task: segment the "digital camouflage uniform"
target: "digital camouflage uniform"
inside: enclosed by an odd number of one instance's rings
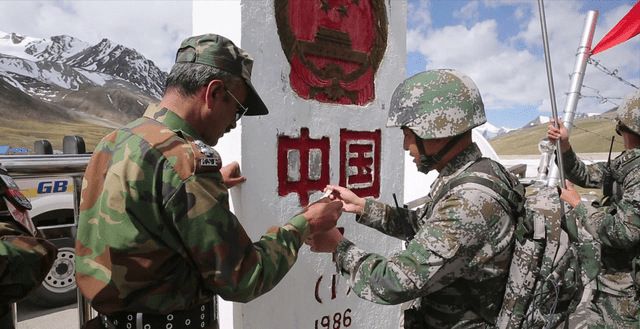
[[[582,201],[570,215],[578,220],[595,238],[601,245],[601,270],[597,280],[597,287],[590,310],[588,320],[590,328],[640,328],[639,315],[638,290],[640,262],[640,148],[626,150],[610,162],[613,175],[613,195],[607,200],[598,201],[591,205]],[[602,188],[603,176],[607,163],[603,162],[587,165],[577,157],[571,149],[563,154],[563,164],[566,177],[573,183],[586,188]],[[640,132],[640,90],[626,97],[624,102],[618,109],[618,120],[635,132]]]
[[[431,201],[418,210],[399,209],[373,200],[367,200],[362,215],[357,217],[358,222],[392,236],[403,238],[409,237],[398,223],[409,222],[415,234],[405,250],[389,258],[366,252],[344,238],[339,243],[334,255],[337,266],[349,280],[353,290],[360,297],[379,304],[397,304],[417,298],[417,311],[427,328],[479,328],[491,326],[500,310],[508,275],[514,238],[515,224],[509,204],[492,189],[478,184],[466,183],[455,187],[445,193],[439,200]],[[486,121],[480,94],[470,78],[455,70],[434,70],[417,74],[399,85],[392,98],[388,126],[402,126],[410,128],[419,138],[430,139],[456,136]],[[438,196],[441,189],[446,189],[451,180],[464,176],[477,176],[486,178],[506,189],[512,188],[508,173],[496,162],[489,159],[494,175],[474,171],[472,165],[481,159],[482,155],[476,144],[471,144],[445,165],[431,188],[430,197]]]
[[[96,148],[84,175],[76,247],[76,281],[84,296],[90,300],[92,307],[105,316],[103,322],[110,321],[114,324],[122,313],[142,314],[152,319],[174,320],[174,314],[185,314],[209,304],[216,294],[229,301],[248,302],[272,289],[295,263],[299,249],[312,230],[304,217],[298,214],[282,227],[272,227],[256,243],[252,242],[239,221],[229,209],[229,195],[219,171],[222,165],[220,157],[186,121],[171,111],[158,105],[150,105],[143,117],[106,136]],[[244,79],[251,88],[246,104],[251,107],[245,115],[267,114],[267,109],[250,85],[251,58],[227,39],[217,35],[204,35],[186,39],[178,52],[177,62],[204,64],[228,71]],[[176,328],[176,324],[167,322],[166,327]]]
[[[420,297],[419,310],[429,328],[461,328],[482,327],[493,323],[498,313],[504,294],[512,251],[515,225],[508,204],[492,190],[475,184],[464,184],[454,188],[435,204],[429,203],[417,211],[395,208],[373,200],[367,200],[363,214],[356,219],[359,223],[375,228],[388,235],[405,238],[398,221],[409,221],[417,232],[404,251],[388,259],[382,256],[365,252],[344,238],[336,250],[337,263],[349,279],[353,289],[361,298],[382,304],[397,304]],[[475,175],[488,178],[507,187],[508,178],[504,177],[494,177],[481,173],[467,171],[468,166],[482,157],[475,143],[458,155],[442,171],[433,186],[430,195],[434,195],[449,181],[463,175]]]
[[[20,193],[5,169],[0,164],[0,311],[0,328],[13,328],[9,304],[19,301],[34,291],[39,287],[52,266],[57,254],[57,248],[41,236],[35,228],[26,210],[25,205],[30,208],[25,198],[15,193]]]

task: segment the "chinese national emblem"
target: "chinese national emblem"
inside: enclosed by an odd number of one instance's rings
[[[291,66],[290,81],[292,88],[300,97],[329,103],[363,105],[373,100],[375,96],[374,80],[375,74],[382,60],[387,45],[388,29],[384,0],[274,0],[277,27],[284,52]]]

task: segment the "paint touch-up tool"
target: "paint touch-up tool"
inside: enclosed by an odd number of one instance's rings
[[[333,192],[333,191],[334,190],[330,189],[328,190],[324,193],[320,199],[330,196]]]

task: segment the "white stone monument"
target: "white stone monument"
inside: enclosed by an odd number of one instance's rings
[[[385,127],[390,98],[395,88],[405,77],[406,55],[406,1],[360,0],[244,0],[240,2],[241,30],[241,47],[254,57],[252,82],[271,112],[266,116],[242,118],[239,141],[225,136],[217,148],[224,162],[238,160],[248,181],[231,192],[234,211],[252,239],[256,240],[271,226],[280,225],[302,210],[304,206],[319,199],[326,184],[338,184],[349,187],[361,196],[371,197],[393,204],[393,193],[403,202],[404,170],[404,155],[401,129]],[[220,313],[221,328],[398,328],[400,306],[377,305],[359,298],[350,289],[345,279],[337,274],[330,254],[316,254],[304,245],[293,268],[272,291],[246,304],[221,302]],[[355,222],[353,214],[344,214],[337,225],[345,227],[345,236],[366,250],[388,256],[401,249],[401,241],[388,237]],[[226,34],[206,27],[223,14],[217,11],[209,16],[200,1],[194,1],[194,35],[208,32]],[[240,159],[229,157],[239,149]]]

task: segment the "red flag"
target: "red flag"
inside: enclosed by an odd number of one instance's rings
[[[640,0],[621,20],[593,49],[591,55],[593,55],[613,47],[632,38],[640,33]]]

